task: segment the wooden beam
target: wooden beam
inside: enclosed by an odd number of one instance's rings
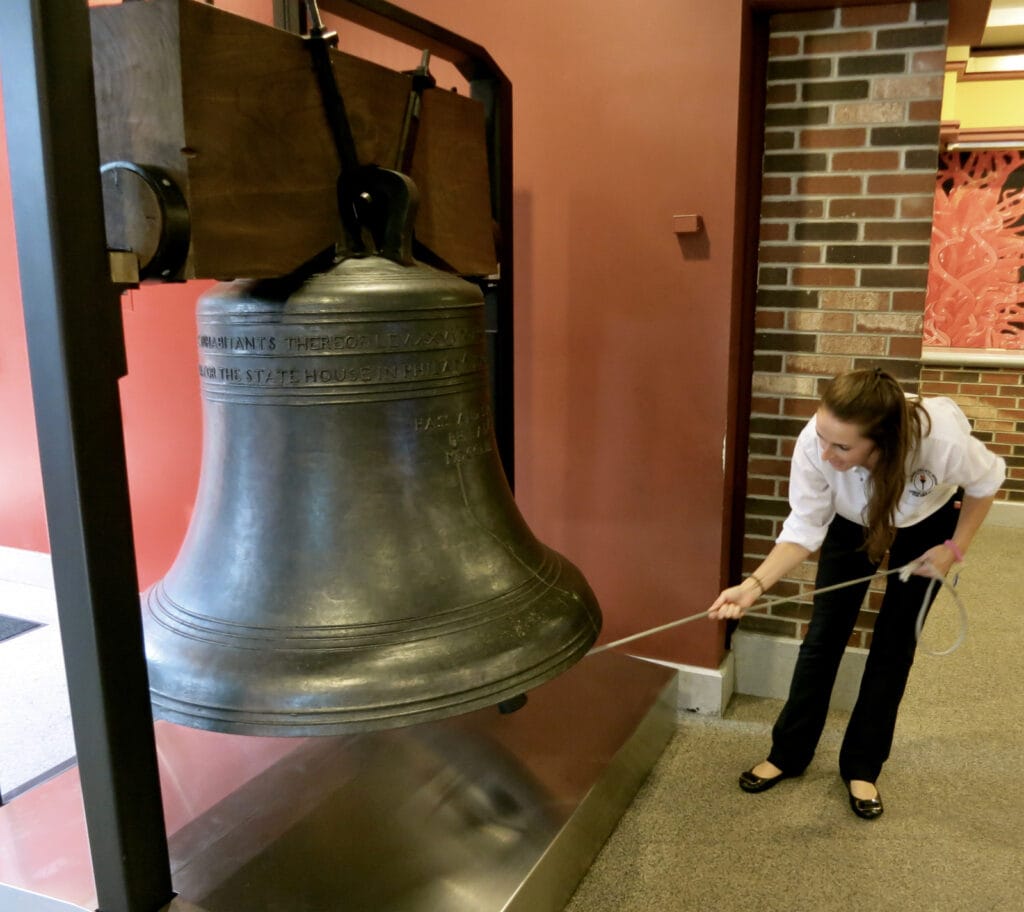
[[[949,0],[949,29],[946,43],[950,46],[980,46],[991,6],[991,0]]]
[[[191,245],[187,262],[175,278],[265,277],[286,274],[333,244],[340,236],[335,187],[339,166],[303,38],[192,0],[153,0],[91,9],[102,162],[122,160],[163,169],[179,186],[187,201],[191,222]],[[484,275],[496,271],[482,105],[472,99],[439,90],[427,90],[412,170],[420,191],[422,218],[417,224],[417,238],[436,258],[462,274]],[[346,104],[360,163],[394,167],[412,78],[342,52],[331,51],[336,79]],[[135,248],[152,246],[151,216],[128,181],[106,188],[108,238]],[[445,149],[459,149],[459,156],[445,155]]]

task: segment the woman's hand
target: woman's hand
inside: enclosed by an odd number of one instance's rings
[[[723,590],[708,610],[708,617],[714,620],[739,618],[764,594],[777,582],[808,557],[812,553],[802,546],[792,542],[778,542],[772,549],[759,566],[745,579],[739,584]]]
[[[913,563],[914,567],[911,574],[922,576],[943,579],[949,572],[956,560],[952,550],[944,544],[938,544],[927,551]]]
[[[714,620],[725,619],[739,619],[757,600],[761,594],[760,588],[754,580],[749,577],[740,584],[723,590],[708,611],[708,617]]]

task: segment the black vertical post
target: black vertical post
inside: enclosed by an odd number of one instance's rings
[[[485,110],[491,190],[492,217],[499,227],[500,241],[498,252],[500,275],[497,280],[484,282],[489,354],[492,359],[492,397],[494,401],[494,426],[499,455],[510,487],[514,489],[515,475],[514,452],[514,360],[512,122],[511,83],[485,49],[463,37],[402,9],[386,0],[319,0],[320,8],[403,43],[452,62],[469,82],[471,95],[482,103]],[[287,13],[282,9],[276,13],[276,21],[280,24],[297,22],[301,12]]]
[[[0,35],[0,53],[21,285],[55,583],[76,746],[99,907],[102,912],[154,912],[171,901],[172,891],[143,644],[117,379],[125,372],[119,293],[110,280],[103,221],[88,6],[84,0],[5,0]]]
[[[476,58],[460,67],[470,84],[471,96],[482,103],[485,110],[492,213],[499,230],[498,258],[500,274],[496,282],[490,284],[485,300],[488,304],[494,298],[494,305],[489,310],[489,330],[493,330],[492,381],[493,387],[495,434],[499,453],[510,488],[515,489],[514,423],[515,419],[514,382],[514,266],[511,83],[500,69],[485,54],[484,59]]]

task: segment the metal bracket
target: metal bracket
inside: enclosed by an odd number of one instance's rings
[[[191,226],[188,205],[182,192],[171,176],[161,168],[128,161],[115,161],[104,164],[100,169],[102,176],[112,175],[116,186],[122,172],[134,175],[139,178],[151,193],[158,206],[160,214],[159,236],[155,250],[146,262],[139,256],[138,280],[155,279],[166,281],[182,278],[180,274],[187,260],[191,238]],[[138,256],[142,251],[135,249]]]

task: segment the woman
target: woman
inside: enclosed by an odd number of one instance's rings
[[[820,547],[815,589],[871,575],[888,551],[890,569],[914,563],[914,575],[905,583],[890,575],[875,625],[859,692],[841,747],[839,765],[854,813],[869,820],[879,817],[884,809],[875,783],[889,754],[897,713],[916,648],[915,625],[930,577],[944,577],[962,559],[1005,477],[1005,463],[971,435],[969,422],[952,399],[906,397],[895,378],[877,368],[839,375],[827,385],[816,413],[798,437],[792,461],[789,492],[790,513],[770,554],[741,584],[723,590],[708,611],[711,618],[739,618],[766,591]],[[838,667],[869,585],[867,581],[815,597],[811,622],[800,648],[788,699],[772,731],[772,747],[767,759],[739,776],[742,790],[760,793],[788,777],[799,776],[810,763],[822,731]]]

